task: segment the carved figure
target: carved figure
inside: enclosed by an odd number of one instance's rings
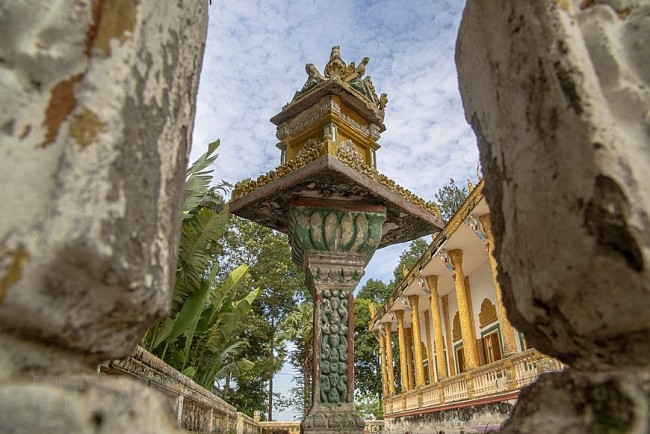
[[[382,93],[379,100],[379,109],[383,111],[384,111],[386,106],[388,102],[387,94],[386,93]]]

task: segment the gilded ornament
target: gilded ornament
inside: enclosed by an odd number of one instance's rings
[[[486,297],[481,304],[481,309],[479,315],[479,321],[480,327],[484,327],[489,324],[498,320],[497,311],[495,305]]]

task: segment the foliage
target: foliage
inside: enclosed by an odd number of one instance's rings
[[[313,352],[313,302],[309,301],[301,304],[287,316],[280,325],[280,329],[279,338],[293,343],[293,350],[289,352],[288,360],[291,365],[298,371],[298,375],[294,379],[296,386],[291,389],[290,396],[284,398],[279,404],[285,408],[293,408],[297,409],[301,416],[305,415],[310,405]]]
[[[388,283],[389,297],[393,293],[399,283],[404,279],[406,270],[411,270],[417,261],[425,252],[428,246],[427,241],[422,237],[411,242],[407,248],[400,255],[398,263],[393,272],[393,279]]]
[[[364,298],[355,297],[354,302],[354,324],[355,328],[354,333],[355,369],[355,386],[357,395],[364,396],[372,396],[379,397],[382,391],[381,386],[380,362],[378,344],[376,337],[368,328],[371,320],[369,306],[372,301]]]
[[[387,301],[391,294],[389,286],[379,280],[373,279],[369,279],[362,288],[357,295],[358,298],[363,298],[369,300],[373,302],[377,305],[383,305]]]
[[[219,191],[220,187],[209,188],[213,173],[210,168],[217,156],[214,152],[219,145],[217,141],[210,144],[207,151],[187,171],[185,196],[178,262],[171,310],[169,316],[149,330],[141,342],[142,346],[207,389],[212,389],[215,380],[234,370],[245,370],[253,367],[250,361],[237,357],[249,343],[245,341],[233,341],[232,336],[235,327],[250,310],[253,302],[259,294],[259,290],[250,291],[239,299],[235,297],[248,272],[248,267],[241,266],[233,270],[220,285],[215,284],[219,265],[213,260],[218,248],[218,240],[225,232],[228,216],[228,209]]]
[[[467,197],[469,192],[467,187],[458,187],[453,178],[450,178],[450,182],[447,184],[441,187],[435,195],[435,199],[440,209],[443,221],[447,223],[458,209]]]
[[[355,408],[358,415],[365,420],[379,420],[383,419],[383,407],[381,399],[374,395],[365,395],[355,400]]]
[[[247,339],[251,344],[242,354],[257,365],[251,371],[234,373],[231,379],[233,384],[228,381],[225,387],[227,400],[244,412],[251,414],[256,410],[267,412],[269,419],[273,418],[271,409],[274,396],[272,389],[272,376],[282,368],[286,355],[282,339],[277,336],[279,324],[294,310],[299,302],[305,299],[304,275],[292,260],[287,236],[250,221],[233,217],[228,231],[223,240],[220,261],[223,265],[222,273],[227,273],[237,264],[243,263],[249,266],[249,276],[243,286],[244,293],[252,288],[260,288],[261,292],[251,314],[245,322],[240,323],[237,329],[237,336]]]

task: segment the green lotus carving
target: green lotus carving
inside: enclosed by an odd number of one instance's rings
[[[290,232],[290,240],[292,247],[294,261],[302,266],[304,252],[335,252],[346,253],[368,259],[374,252],[380,243],[382,232],[382,226],[386,218],[385,213],[377,212],[359,212],[334,209],[303,207],[291,207],[289,212]]]

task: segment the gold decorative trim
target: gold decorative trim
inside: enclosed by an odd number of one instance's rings
[[[491,323],[497,321],[498,317],[496,308],[494,304],[486,297],[481,304],[481,309],[479,315],[479,323],[481,328],[482,328]]]
[[[330,140],[325,140],[318,145],[310,144],[311,149],[298,155],[286,163],[252,181],[244,181],[237,183],[232,194],[233,201],[260,188],[308,164],[322,156],[331,155],[335,157],[341,162],[360,173],[369,177],[398,195],[433,215],[440,220],[441,216],[438,206],[433,202],[427,202],[396,183],[360,159],[355,149],[343,141],[342,146],[337,145]]]
[[[459,312],[457,311],[453,319],[452,324],[452,336],[454,343],[462,338]]]

